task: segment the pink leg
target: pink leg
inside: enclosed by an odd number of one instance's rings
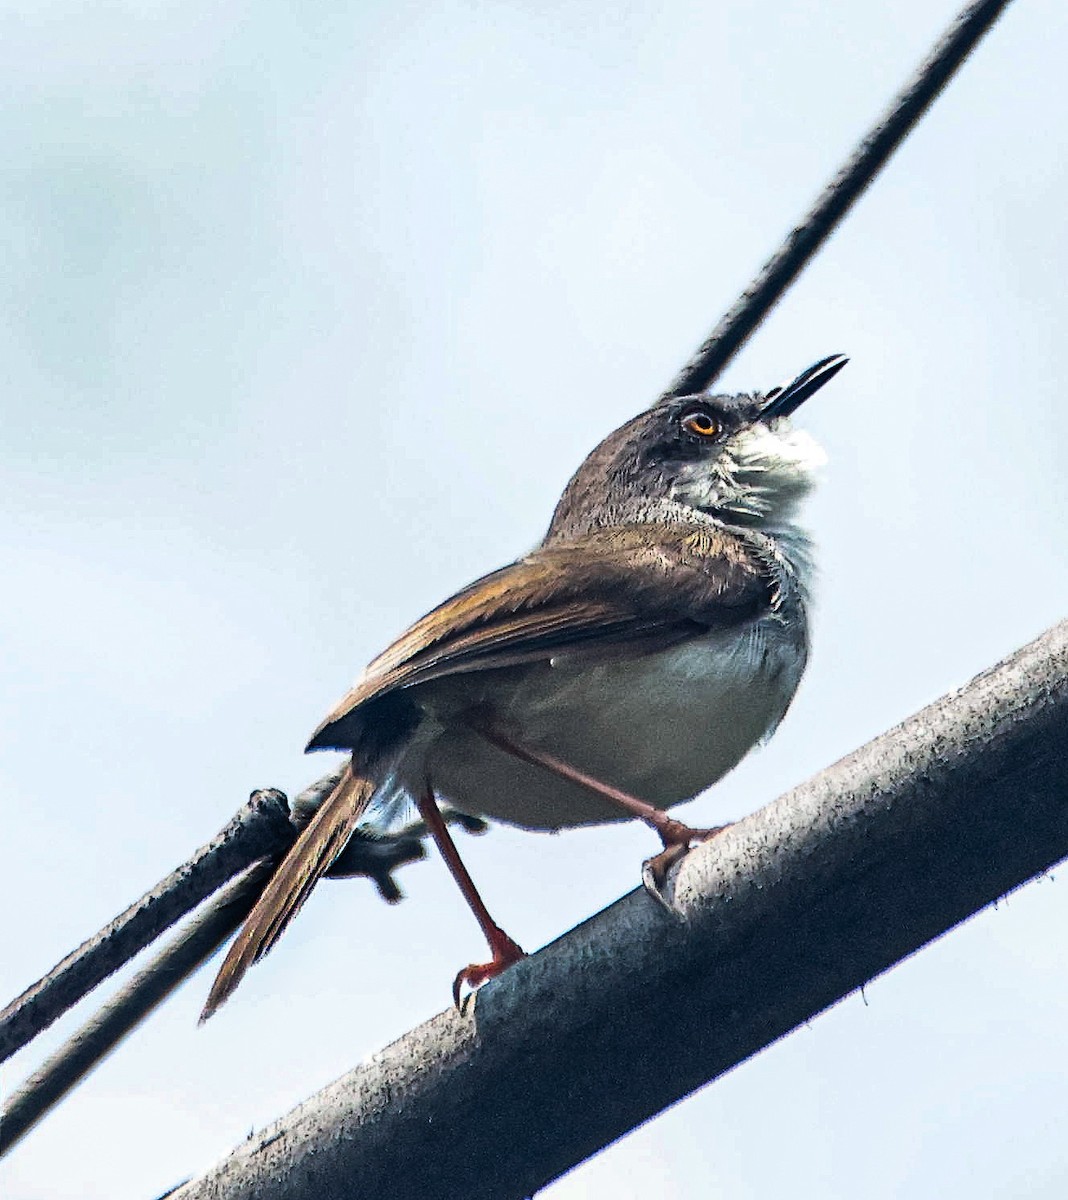
[[[693,828],[673,818],[654,806],[610,785],[604,783],[566,763],[545,751],[528,746],[513,739],[490,725],[479,722],[475,727],[488,741],[523,761],[542,767],[594,793],[646,823],[658,833],[664,846],[664,851],[643,863],[643,881],[647,889],[658,899],[663,900],[662,890],[669,870],[688,850],[694,842],[708,840],[729,827]]]
[[[417,806],[449,869],[476,918],[490,947],[492,958],[489,963],[469,965],[458,973],[453,984],[454,1003],[459,1008],[461,989],[464,984],[473,989],[495,977],[515,962],[525,957],[524,951],[494,922],[461,859],[437,805],[432,788],[428,785],[425,794],[417,800]]]

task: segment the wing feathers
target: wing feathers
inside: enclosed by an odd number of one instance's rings
[[[768,601],[770,585],[762,562],[744,540],[714,526],[682,525],[613,527],[572,542],[545,545],[518,561],[475,582],[423,617],[368,666],[362,678],[314,732],[307,749],[348,748],[355,712],[379,697],[447,675],[548,659],[575,651],[592,653],[598,645],[611,654],[682,637],[705,628],[741,620]]]

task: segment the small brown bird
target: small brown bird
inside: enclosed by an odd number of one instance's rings
[[[524,955],[492,919],[461,862],[436,805],[439,796],[463,811],[533,829],[551,829],[637,817],[657,831],[665,848],[645,864],[645,885],[656,893],[672,863],[695,841],[719,831],[691,829],[663,811],[713,785],[780,724],[802,675],[807,657],[808,540],[796,517],[823,454],[808,435],[791,429],[789,416],[848,362],[837,355],[821,360],[786,386],[764,394],[696,395],[664,399],[611,434],[591,453],[566,487],[543,542],[530,554],[468,586],[421,619],[379,656],[313,735],[307,749],[338,749],[352,755],[344,773],[271,878],[226,956],[204,1008],[204,1020],[227,999],[252,963],[270,950],[370,808],[414,800],[487,938],[492,958],[461,970],[453,987],[478,986]]]

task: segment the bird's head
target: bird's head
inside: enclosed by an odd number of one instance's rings
[[[814,481],[815,470],[826,460],[823,451],[809,433],[793,428],[790,418],[798,407],[832,378],[849,360],[841,354],[820,360],[786,385],[764,393],[725,395],[704,394],[665,398],[612,433],[588,456],[565,490],[550,526],[550,537],[573,536],[600,525],[652,518],[668,504],[678,508],[696,509],[730,524],[769,528],[789,523]]]

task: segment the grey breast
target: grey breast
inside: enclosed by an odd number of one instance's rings
[[[522,733],[523,740],[600,779],[664,809],[695,796],[731,770],[751,748],[773,732],[789,706],[804,669],[807,643],[802,612],[796,611],[789,620],[772,613],[732,629],[714,630],[659,652],[597,664],[564,660],[517,670],[492,682],[493,708],[504,725]],[[518,761],[446,716],[419,766],[443,797],[460,809],[529,828],[551,829],[620,819],[625,815],[598,796],[539,767]],[[459,688],[480,689],[490,681],[456,680]]]

